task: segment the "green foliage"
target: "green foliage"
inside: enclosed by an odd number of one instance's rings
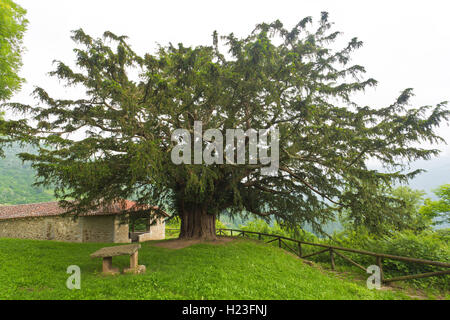
[[[166,228],[180,229],[180,224],[181,222],[179,217],[176,216],[166,221]]]
[[[15,91],[19,89],[23,79],[19,77],[18,73],[22,64],[21,60],[21,56],[23,52],[22,41],[28,22],[25,18],[26,11],[16,3],[10,0],[0,0],[0,101],[9,99],[13,93]]]
[[[143,243],[139,253],[139,263],[147,266],[147,273],[140,275],[101,276],[101,259],[91,259],[88,255],[100,248],[115,244],[85,243],[69,243],[46,241],[0,239],[0,299],[68,299],[72,300],[115,299],[119,300],[134,299],[190,299],[194,300],[207,299],[281,299],[405,299],[405,295],[396,292],[369,290],[365,287],[365,283],[354,283],[309,266],[292,256],[276,248],[249,241],[235,241],[222,245],[200,244],[177,250],[155,247],[148,243]],[[67,266],[77,264],[81,270],[81,290],[70,290],[66,289]],[[129,257],[114,257],[114,265],[122,269],[129,266]]]
[[[428,199],[425,200],[425,204],[420,208],[420,212],[425,216],[426,216],[430,219],[434,219],[436,225],[444,223],[450,223],[450,184],[446,184],[441,186],[437,189],[434,192],[439,199],[439,200],[435,201]]]
[[[401,186],[394,189],[389,188],[384,192],[386,197],[392,198],[393,202],[396,201],[395,207],[396,209],[390,220],[380,222],[371,226],[362,224],[345,211],[339,216],[347,229],[353,229],[357,231],[361,231],[363,235],[368,231],[375,235],[391,235],[397,232],[406,231],[408,230],[417,233],[427,230],[431,230],[433,223],[433,219],[430,215],[424,214],[422,209],[423,199],[425,192],[420,190],[414,190],[407,186]]]
[[[289,238],[311,242],[317,242],[318,238],[313,234],[307,231],[298,228],[296,229],[288,229],[275,222],[271,225],[263,220],[259,219],[254,221],[249,222],[246,226],[240,226],[240,230],[257,232],[261,233],[278,235],[283,236]]]
[[[225,224],[220,221],[221,220],[216,219],[216,225],[215,223],[216,229],[223,229],[228,228]]]
[[[335,241],[342,246],[351,248],[360,249],[376,252],[422,259],[446,262],[450,262],[450,247],[448,241],[448,235],[443,232],[425,232],[417,234],[410,231],[398,232],[391,236],[376,237],[360,230],[357,232],[348,230],[334,236]],[[387,277],[393,277],[420,273],[438,271],[443,269],[434,266],[384,259],[383,265],[384,271]],[[408,283],[420,288],[424,288],[432,286],[444,290],[450,290],[450,276],[441,276],[418,279],[408,280]],[[357,254],[345,253],[360,264],[367,266],[374,264],[374,258]],[[339,263],[349,264],[346,261],[339,258]]]
[[[241,226],[240,230],[252,231],[269,234],[273,234],[304,241],[336,245],[343,247],[366,250],[375,252],[445,262],[450,261],[449,230],[439,230],[435,232],[430,231],[419,233],[409,230],[398,232],[391,236],[377,236],[370,234],[364,227],[357,230],[348,229],[333,236],[333,240],[321,239],[308,232],[299,230],[288,230],[276,223],[272,226],[261,220],[251,222],[246,226]],[[443,270],[441,268],[427,265],[417,264],[385,259],[383,265],[386,276],[392,277]],[[441,290],[450,290],[450,276],[442,276],[420,279],[408,280],[407,284],[421,288],[431,287]],[[343,253],[366,267],[375,263],[374,257],[347,252]],[[313,261],[329,265],[329,252],[307,258]],[[301,249],[304,255],[319,251],[319,248],[304,244]],[[353,266],[345,260],[336,255],[336,265]],[[284,240],[292,248],[296,248],[296,243]],[[248,235],[248,237],[257,239],[258,235]],[[279,246],[278,241],[270,243],[274,246]],[[273,238],[263,237],[263,240],[268,240]]]
[[[25,163],[16,156],[17,153],[24,152],[34,152],[36,151],[29,147],[22,148],[16,145],[10,147],[5,149],[5,158],[0,159],[0,205],[10,205],[54,201],[55,199],[52,190],[41,187],[33,187],[36,171],[31,167],[29,163]]]
[[[74,31],[72,39],[76,42],[76,69],[60,61],[52,74],[66,84],[85,88],[88,96],[73,100],[53,98],[42,88],[36,88],[35,94],[40,103],[32,106],[15,103],[7,104],[13,110],[30,112],[35,123],[11,122],[7,131],[13,138],[39,144],[39,154],[21,154],[22,159],[32,162],[38,173],[40,186],[54,185],[57,196],[69,210],[79,214],[120,198],[136,197],[138,202],[160,205],[168,202],[179,213],[191,214],[198,208],[211,214],[229,213],[235,215],[244,212],[294,227],[309,223],[314,231],[319,231],[324,224],[335,217],[335,208],[346,209],[354,223],[374,228],[378,225],[393,223],[402,209],[398,200],[385,195],[379,186],[406,181],[421,171],[406,172],[405,163],[439,154],[437,149],[424,149],[420,142],[438,143],[443,141],[434,130],[450,116],[445,102],[432,106],[410,108],[411,89],[404,90],[391,106],[376,108],[358,106],[353,100],[353,95],[375,85],[376,81],[365,76],[365,67],[350,64],[352,53],[363,44],[354,37],[342,48],[336,50],[332,44],[340,34],[333,29],[325,11],[316,24],[308,16],[288,31],[280,21],[259,24],[248,37],[239,38],[232,34],[219,38],[214,32],[213,44],[193,48],[182,45],[161,47],[156,53],[140,56],[132,50],[125,37],[106,32],[103,38],[93,38],[81,30]],[[280,133],[280,168],[278,176],[262,176],[260,164],[174,165],[169,154],[176,143],[170,139],[174,129],[185,129],[192,133],[194,121],[203,121],[203,130],[218,129],[224,136],[226,129],[261,129],[276,126]],[[387,172],[368,170],[367,159],[376,159],[391,170]],[[82,140],[69,134],[80,130],[87,132]],[[220,52],[223,46],[228,54]],[[68,203],[67,197],[76,201]]]
[[[440,240],[446,243],[446,245],[450,245],[450,228],[446,228],[444,229],[439,229],[434,232],[435,237]]]

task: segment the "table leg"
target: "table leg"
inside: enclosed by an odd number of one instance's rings
[[[136,250],[136,252],[130,255],[130,268],[125,269],[124,272],[127,273],[131,273],[135,274],[144,273],[146,272],[146,267],[143,265],[139,265],[138,262],[138,253]]]
[[[136,252],[130,255],[130,269],[136,269],[138,265],[138,251],[136,251]]]
[[[113,268],[112,265],[112,257],[104,257],[103,260],[102,270],[104,274],[115,274],[119,273],[119,269],[117,268]]]
[[[103,260],[103,267],[102,271],[105,273],[108,273],[112,268],[112,257],[104,257]]]

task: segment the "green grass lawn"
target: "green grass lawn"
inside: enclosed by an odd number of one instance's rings
[[[147,266],[147,273],[139,275],[102,276],[101,271],[101,259],[90,259],[89,254],[104,246],[110,246],[115,244],[83,243],[67,243],[48,241],[0,239],[0,299],[402,299],[408,297],[399,292],[368,290],[364,285],[339,278],[332,274],[304,264],[300,260],[280,249],[253,241],[239,240],[217,245],[207,244],[199,244],[177,250],[155,247],[148,243],[143,243],[139,255],[139,263]],[[65,283],[69,275],[65,271],[69,265],[78,265],[81,269],[81,290],[67,290]],[[128,257],[117,257],[112,259],[114,265],[122,269],[130,264]]]

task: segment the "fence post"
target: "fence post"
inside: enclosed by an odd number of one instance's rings
[[[382,257],[378,256],[376,257],[378,268],[379,266],[380,272],[380,283],[383,284],[384,280],[383,266],[382,264],[383,260]]]
[[[334,253],[332,248],[331,247],[329,251],[330,251],[331,268],[333,270],[335,270],[335,264]]]
[[[233,236],[233,230],[231,228],[230,232],[231,232],[230,236]]]
[[[278,236],[279,248],[281,248],[281,238],[279,237]]]
[[[302,256],[302,247],[300,242],[298,242],[298,250],[299,254],[298,254],[301,259]]]
[[[262,238],[261,234],[259,232],[258,234],[258,240],[261,240]]]

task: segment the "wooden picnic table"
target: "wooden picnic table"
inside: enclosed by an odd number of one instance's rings
[[[125,245],[109,247],[105,247],[98,250],[90,255],[91,258],[102,258],[103,260],[102,272],[105,274],[116,274],[120,273],[120,269],[112,267],[112,257],[117,256],[126,255],[130,255],[130,268],[123,269],[125,273],[141,273],[145,272],[146,266],[138,264],[138,251],[141,247],[141,244],[131,244],[129,245]]]

